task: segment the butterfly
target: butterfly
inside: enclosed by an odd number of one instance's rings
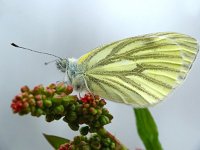
[[[98,47],[77,59],[71,58],[59,58],[56,62],[57,69],[66,74],[65,75],[65,82],[72,85],[76,91],[80,92],[84,91],[88,91],[105,99],[134,106],[135,107],[147,107],[152,106],[160,102],[176,87],[184,80],[192,65],[198,52],[199,45],[197,40],[187,35],[173,32],[160,32],[158,33],[148,34],[124,39]]]

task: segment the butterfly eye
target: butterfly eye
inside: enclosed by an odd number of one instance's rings
[[[57,61],[56,62],[57,69],[61,71],[62,72],[66,72],[66,67],[67,67],[66,63],[66,59],[61,59]]]

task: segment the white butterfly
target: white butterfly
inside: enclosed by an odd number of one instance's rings
[[[91,92],[104,98],[113,101],[132,105],[136,107],[146,107],[154,105],[161,101],[185,78],[193,63],[197,54],[199,46],[197,40],[187,35],[169,32],[163,32],[161,33],[157,33],[134,37],[129,38],[114,42],[97,48],[84,55],[77,60],[72,58],[60,59],[56,63],[57,67],[60,71],[65,73],[65,80],[68,84],[72,84],[75,90],[80,92],[85,90]]]

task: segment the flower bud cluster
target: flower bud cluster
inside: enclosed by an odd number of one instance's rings
[[[101,136],[98,134],[92,134],[89,138],[85,136],[78,136],[74,137],[73,141],[72,141],[69,143],[64,144],[60,146],[58,150],[115,150],[116,146],[115,142],[111,139],[108,137]]]
[[[21,115],[31,113],[32,116],[37,116],[46,115],[50,113],[57,114],[63,114],[64,112],[64,108],[63,110],[64,105],[62,103],[62,99],[67,96],[72,101],[77,99],[77,97],[75,96],[68,96],[71,92],[72,94],[73,89],[71,86],[67,86],[62,83],[58,83],[60,84],[51,84],[45,88],[43,85],[39,85],[33,88],[35,89],[31,90],[30,90],[28,86],[23,86],[21,89],[21,93],[19,94],[12,100],[11,107],[14,113],[18,113]]]
[[[86,94],[81,99],[74,95],[70,95],[73,90],[72,86],[68,86],[63,83],[56,84],[51,84],[46,87],[39,85],[34,88],[31,91],[28,86],[21,87],[21,93],[16,96],[15,97],[12,102],[11,107],[14,113],[19,113],[17,114],[24,115],[29,113],[33,116],[38,116],[45,115],[47,123],[49,122],[63,118],[64,121],[67,122],[70,128],[75,131],[79,130],[79,125],[86,124],[87,126],[81,128],[80,131],[82,135],[86,135],[89,132],[93,133],[97,131],[98,129],[111,122],[113,116],[109,112],[104,106],[106,104],[105,100],[97,96],[90,93]]]
[[[82,124],[87,124],[88,126],[81,128],[80,132],[81,132],[82,135],[86,135],[89,132],[97,132],[95,131],[107,124],[110,123],[113,117],[106,108],[103,108],[106,103],[104,99],[101,99],[97,96],[93,96],[92,94],[88,93],[89,94],[85,94],[85,96],[80,99],[76,105],[73,106],[75,107],[70,107],[70,109],[68,109],[68,113],[66,115],[63,119],[64,121],[68,123],[71,129],[76,131],[77,130],[79,129],[79,125]]]

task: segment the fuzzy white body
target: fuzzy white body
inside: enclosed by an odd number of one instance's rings
[[[64,82],[70,85],[72,85],[77,92],[88,91],[88,88],[86,88],[87,86],[86,87],[86,82],[84,78],[84,72],[82,68],[82,67],[77,64],[77,59],[72,58],[68,58],[66,59],[62,59],[63,63],[66,63],[66,66],[60,66],[60,68],[63,68],[59,70],[63,70],[63,73],[65,70],[65,73]],[[66,68],[64,69],[63,67],[64,67]]]

